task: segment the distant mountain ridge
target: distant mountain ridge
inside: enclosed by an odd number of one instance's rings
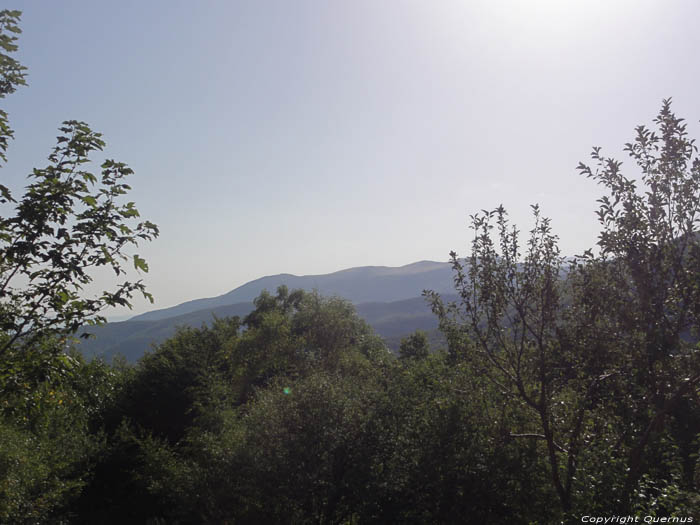
[[[99,356],[109,360],[119,353],[130,361],[135,361],[155,344],[161,343],[175,334],[177,327],[182,326],[198,327],[211,322],[215,316],[220,318],[234,316],[244,317],[255,308],[252,302],[248,302],[200,310],[179,316],[150,321],[134,320],[106,324],[101,326],[87,328],[88,332],[94,334],[94,338],[80,340],[77,344],[83,354],[90,357]],[[362,303],[355,306],[358,314],[384,339],[392,350],[398,349],[400,339],[418,329],[433,332],[437,332],[438,324],[436,316],[432,313],[426,300],[422,296],[399,301]],[[456,299],[456,296],[449,295],[444,297],[449,300]]]
[[[200,310],[216,308],[222,306],[251,302],[265,289],[273,293],[281,285],[285,285],[290,289],[316,290],[324,296],[338,295],[356,304],[375,302],[392,302],[418,297],[424,289],[431,289],[441,293],[454,293],[451,264],[447,262],[422,261],[398,267],[372,266],[356,267],[327,274],[299,276],[288,274],[281,274],[263,277],[249,282],[217,297],[191,300],[172,307],[152,311],[132,317],[129,321],[148,321],[161,320],[186,314]]]
[[[78,342],[78,347],[86,356],[101,356],[108,359],[119,353],[133,362],[154,345],[161,343],[174,334],[178,326],[199,326],[210,323],[214,317],[244,316],[254,309],[253,301],[264,290],[274,293],[281,284],[291,289],[316,290],[324,296],[338,295],[354,303],[358,313],[393,349],[397,349],[400,338],[418,329],[436,331],[438,322],[421,293],[427,288],[447,296],[454,294],[453,276],[451,264],[431,261],[421,261],[399,267],[368,266],[352,268],[322,275],[297,276],[290,274],[267,276],[249,282],[221,296],[194,300],[172,307],[144,313],[127,321],[108,323],[102,326],[85,328],[96,337]]]

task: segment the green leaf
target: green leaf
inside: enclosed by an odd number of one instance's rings
[[[134,267],[135,269],[143,271],[147,273],[148,271],[148,265],[144,259],[135,254],[133,257]]]
[[[84,196],[83,198],[82,196],[82,201],[86,204],[92,207],[96,207],[97,203],[97,202],[95,198],[91,196]]]

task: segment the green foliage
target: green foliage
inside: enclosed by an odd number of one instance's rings
[[[61,523],[70,521],[71,511],[70,506],[79,496],[89,477],[90,466],[101,452],[104,442],[99,423],[100,413],[113,399],[113,393],[119,382],[118,373],[99,362],[86,363],[77,355],[56,355],[50,352],[38,352],[38,356],[25,352],[5,353],[0,359],[0,368],[4,372],[0,387],[1,396],[0,413],[0,519],[3,523]]]
[[[157,237],[158,227],[147,221],[132,223],[139,213],[131,202],[119,203],[130,188],[123,179],[132,173],[126,165],[109,159],[102,164],[99,177],[86,170],[90,154],[105,147],[100,135],[80,121],[65,121],[46,168],[33,170],[23,196],[15,200],[9,188],[0,184],[0,204],[4,205],[0,222],[0,520],[4,523],[72,523],[76,512],[71,508],[90,479],[92,464],[104,449],[103,417],[123,382],[123,370],[97,361],[85,364],[80,355],[69,351],[69,336],[83,324],[101,322],[100,311],[107,306],[127,306],[135,291],[150,297],[141,281],[124,281],[113,290],[91,299],[82,297],[83,287],[92,281],[91,271],[105,265],[121,276],[128,246]],[[19,11],[0,11],[0,99],[25,83],[25,68],[11,56],[17,49]],[[0,110],[0,158],[4,163],[12,132],[6,112]],[[144,260],[134,255],[136,269],[148,271]]]
[[[48,167],[33,170],[23,196],[16,200],[7,187],[0,185],[0,203],[15,204],[14,215],[0,217],[0,331],[10,337],[3,338],[0,354],[14,345],[29,348],[48,336],[75,332],[83,324],[105,321],[98,313],[107,306],[129,306],[134,293],[138,292],[153,300],[141,281],[120,283],[114,291],[105,291],[98,297],[88,299],[81,296],[84,286],[92,281],[91,271],[107,265],[119,276],[125,273],[123,262],[132,257],[135,269],[147,272],[149,267],[139,255],[129,256],[126,251],[130,245],[157,237],[159,229],[149,221],[134,222],[140,215],[133,202],[121,202],[131,187],[123,181],[134,172],[125,164],[111,160],[103,161],[99,177],[86,169],[91,154],[104,148],[105,142],[83,122],[66,121],[59,129],[56,145],[49,156]],[[15,52],[20,11],[0,11],[0,99],[11,93],[24,84],[25,70],[10,54]],[[8,144],[12,136],[7,114],[0,110],[0,159],[5,161]]]
[[[164,481],[171,482],[177,459],[172,449],[164,440],[154,437],[135,428],[126,421],[122,421],[112,433],[92,468],[90,482],[83,490],[78,500],[72,504],[71,509],[75,514],[75,522],[112,524],[131,523],[179,523],[173,519],[163,520],[173,515],[173,510],[178,507],[175,497],[177,493],[177,487],[163,486]]]
[[[695,462],[691,443],[700,430],[695,404],[690,402],[700,382],[700,359],[697,347],[700,262],[700,238],[697,231],[700,190],[700,162],[694,142],[687,137],[685,124],[672,113],[666,100],[655,121],[659,132],[638,126],[636,140],[625,148],[642,173],[639,181],[622,176],[620,162],[602,156],[598,147],[592,153],[597,169],[581,164],[579,170],[605,187],[611,194],[600,199],[599,219],[602,226],[598,254],[588,251],[566,269],[549,222],[534,206],[535,225],[523,254],[519,243],[519,231],[509,225],[504,208],[471,217],[474,237],[470,259],[464,263],[451,253],[460,304],[443,304],[437,294],[429,294],[442,328],[446,331],[452,355],[462,356],[472,375],[485,374],[503,397],[503,402],[520,408],[529,417],[507,430],[510,436],[539,442],[563,512],[574,517],[578,508],[590,512],[593,500],[601,511],[629,512],[640,492],[636,489],[643,475],[656,476],[657,485],[695,491],[692,480]]]
[[[266,385],[271,379],[281,376],[295,378],[317,368],[335,371],[341,368],[362,366],[372,362],[377,363],[389,358],[389,354],[381,341],[357,315],[349,302],[339,298],[324,298],[315,293],[307,293],[301,290],[290,292],[284,286],[279,288],[276,297],[264,292],[255,302],[257,308],[243,320],[247,328],[232,351],[233,378],[241,403],[249,399],[254,389]]]
[[[294,382],[288,394],[284,390],[284,383],[278,383],[258,397],[243,421],[247,431],[246,442],[251,485],[249,489],[258,505],[250,512],[257,522],[301,521],[336,522],[349,522],[368,495],[366,491],[371,475],[372,452],[371,437],[364,429],[368,422],[366,415],[371,410],[372,398],[368,384],[355,381],[353,377],[341,377],[325,372],[319,372]]]
[[[131,187],[122,180],[133,172],[125,164],[109,160],[103,162],[100,178],[82,168],[89,160],[89,154],[104,147],[101,135],[90,130],[86,124],[68,120],[61,128],[57,146],[49,157],[50,165],[43,169],[35,169],[30,176],[33,180],[17,204],[14,217],[0,219],[0,299],[2,303],[2,322],[0,328],[11,337],[1,350],[5,351],[12,344],[32,345],[39,339],[49,334],[75,332],[82,324],[103,321],[98,313],[107,306],[129,306],[133,293],[137,291],[150,298],[143,283],[124,281],[113,291],[104,291],[100,297],[85,299],[81,297],[82,288],[93,280],[89,271],[107,265],[119,276],[125,273],[122,264],[128,257],[124,252],[128,245],[136,245],[139,240],[150,240],[158,235],[158,228],[147,220],[130,226],[130,221],[139,215],[132,202],[118,203]],[[133,255],[134,267],[147,272],[148,267],[138,255]]]
[[[12,93],[20,86],[26,85],[26,68],[10,55],[18,50],[16,42],[21,31],[18,25],[20,18],[21,12],[14,10],[1,10],[0,15],[0,100]],[[0,159],[3,163],[7,161],[7,149],[10,141],[13,137],[13,132],[9,125],[8,115],[4,110],[0,110]],[[0,204],[5,203],[12,200],[10,190],[5,186],[0,184]]]
[[[87,487],[77,506],[90,521],[108,522],[141,521],[155,517],[171,522],[218,522],[236,516],[284,516],[283,508],[295,498],[276,497],[280,504],[274,510],[268,502],[269,489],[262,491],[266,468],[260,459],[265,444],[262,425],[287,425],[287,418],[312,418],[294,423],[307,429],[303,435],[289,435],[288,445],[295,447],[276,469],[293,468],[294,456],[308,445],[310,437],[328,427],[328,439],[323,438],[318,446],[339,446],[331,440],[350,432],[343,421],[353,413],[358,426],[365,420],[369,401],[365,395],[362,409],[341,408],[355,402],[349,391],[360,394],[378,374],[373,369],[380,348],[387,359],[389,354],[346,301],[281,288],[275,297],[265,292],[256,301],[257,308],[241,323],[238,318],[218,320],[210,327],[183,330],[145,356],[130,373],[113,407],[103,414],[110,435],[107,448],[96,466],[92,483]],[[305,400],[303,405],[289,412],[290,405],[275,405],[279,399]],[[119,509],[119,501],[138,491],[139,496],[128,509]],[[356,432],[345,437],[358,453],[363,447]],[[300,504],[300,517],[320,510]],[[306,479],[321,475],[328,466],[318,466]],[[337,498],[346,488],[333,489]],[[329,388],[325,398],[321,384]],[[307,449],[310,458],[316,453]],[[271,454],[279,458],[280,451]]]
[[[75,482],[61,480],[60,472],[65,469],[65,465],[57,464],[57,450],[48,443],[39,439],[27,430],[19,429],[4,420],[0,424],[0,518],[4,523],[21,522],[27,520],[46,521],[69,493],[75,490]]]
[[[685,123],[672,112],[670,100],[665,100],[654,122],[657,129],[652,131],[644,126],[637,127],[635,140],[624,147],[642,174],[637,180],[623,176],[620,162],[602,156],[598,148],[593,150],[594,169],[582,164],[578,170],[607,188],[609,195],[600,199],[599,219],[602,229],[599,240],[600,256],[592,264],[603,273],[606,286],[616,298],[604,313],[608,324],[617,328],[615,373],[619,375],[616,395],[634,399],[630,406],[618,408],[633,425],[626,440],[628,473],[622,495],[622,505],[629,505],[634,488],[642,476],[661,462],[666,464],[670,458],[653,458],[662,443],[668,447],[683,446],[686,486],[690,488],[694,461],[688,461],[688,444],[700,430],[697,407],[691,400],[700,382],[700,353],[696,344],[700,319],[700,285],[700,238],[698,234],[700,197],[700,158],[694,141],[688,137]],[[595,260],[589,252],[586,261]]]
[[[199,329],[183,328],[172,338],[152,352],[145,355],[134,370],[133,376],[119,403],[119,415],[124,414],[141,429],[172,444],[176,443],[185,435],[186,429],[195,424],[204,428],[216,428],[218,411],[234,402],[230,390],[224,386],[228,376],[229,356],[232,348],[236,343],[240,326],[238,318],[217,320],[210,328],[205,326]]]
[[[547,519],[552,513],[531,510],[533,500],[543,509],[551,508],[552,493],[547,489],[545,469],[539,464],[536,443],[513,441],[499,431],[509,421],[523,419],[516,411],[507,411],[482,392],[491,386],[482,379],[469,376],[445,354],[437,353],[399,363],[384,350],[380,359],[375,339],[345,301],[281,289],[275,296],[265,293],[255,303],[259,306],[241,325],[236,319],[219,321],[211,328],[184,330],[141,360],[128,381],[111,416],[109,443],[95,468],[93,478],[75,507],[85,521],[108,523],[155,520],[171,523],[216,522],[406,522],[449,521],[455,515],[470,515],[477,521],[497,521],[513,517]],[[132,504],[127,508],[118,506],[127,497]]]
[[[403,338],[400,344],[399,353],[401,360],[418,359],[418,360],[427,358],[430,352],[427,334],[423,331],[418,330],[406,338]]]

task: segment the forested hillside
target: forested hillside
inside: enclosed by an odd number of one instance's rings
[[[44,169],[34,169],[25,188],[0,187],[0,518],[1,524],[400,523],[546,524],[592,522],[593,517],[615,517],[617,522],[690,523],[700,520],[700,347],[697,342],[700,325],[700,156],[682,121],[666,99],[651,127],[638,126],[634,140],[625,146],[632,167],[593,149],[591,164],[579,164],[579,172],[602,190],[597,215],[601,227],[597,245],[573,260],[562,257],[552,223],[533,205],[533,228],[521,235],[503,207],[471,215],[470,251],[451,255],[452,290],[427,291],[425,296],[445,343],[433,345],[421,330],[401,339],[396,356],[347,299],[281,286],[255,295],[252,308],[228,311],[209,326],[181,328],[135,362],[87,360],[74,348],[80,327],[101,322],[104,307],[130,305],[135,293],[150,297],[143,282],[126,279],[127,265],[144,274],[149,266],[135,250],[160,232],[128,199],[131,168],[112,159],[93,164],[107,144],[83,122],[65,121]],[[24,85],[25,70],[16,59],[19,11],[0,11],[0,97]],[[107,269],[118,278],[113,288],[93,297],[85,292],[97,268]],[[7,114],[0,111],[0,158],[3,163],[12,132]],[[381,306],[364,305],[365,315],[381,316]]]
[[[87,326],[80,329],[77,334],[85,333],[91,335],[78,341],[76,348],[87,358],[99,357],[109,361],[116,356],[121,356],[133,363],[154,345],[160,344],[174,335],[178,327],[189,327],[198,328],[204,324],[210,325],[215,319],[233,316],[243,317],[254,309],[254,302],[246,303],[239,303],[198,310],[188,313],[156,320],[145,320],[140,316],[128,321],[108,323],[98,326]],[[366,321],[394,352],[398,351],[400,340],[416,330],[423,330],[442,340],[437,333],[438,321],[431,311],[428,302],[421,296],[398,301],[362,303],[354,305],[359,317]],[[361,275],[357,280],[358,284],[366,286]],[[418,294],[422,291],[411,287],[406,287]],[[447,293],[447,297],[457,297]]]

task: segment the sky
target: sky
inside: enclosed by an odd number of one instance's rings
[[[128,163],[134,170],[131,195],[143,217],[159,225],[161,237],[136,251],[149,262],[150,272],[143,277],[156,302],[135,301],[133,311],[107,312],[113,320],[192,299],[219,295],[256,278],[276,273],[319,274],[362,265],[398,266],[421,260],[446,261],[450,250],[469,254],[468,215],[503,204],[524,232],[532,226],[530,205],[537,203],[551,220],[563,254],[575,255],[594,245],[599,230],[594,211],[603,189],[576,173],[577,162],[587,160],[593,145],[624,160],[622,146],[634,138],[634,126],[651,123],[665,97],[673,97],[675,112],[688,120],[691,135],[700,137],[700,60],[699,3],[692,0],[370,1],[139,1],[99,2],[88,1],[22,2],[6,6],[23,10],[18,58],[28,69],[28,85],[3,101],[16,135],[0,177],[18,196],[32,167],[43,167],[62,120],[83,120],[105,136],[107,157]],[[94,290],[108,288],[113,281],[107,272],[95,275]],[[629,161],[624,163],[628,176],[636,173]]]

